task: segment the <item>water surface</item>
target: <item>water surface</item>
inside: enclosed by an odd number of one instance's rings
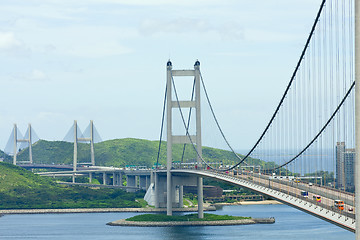
[[[257,240],[272,239],[280,240],[299,239],[303,240],[307,239],[346,240],[352,240],[356,237],[353,233],[295,209],[284,205],[245,205],[241,206],[226,206],[216,212],[216,214],[225,214],[237,216],[268,217],[275,217],[276,224],[263,224],[228,226],[209,226],[187,227],[133,227],[111,226],[105,224],[115,220],[126,218],[140,214],[141,213],[87,213],[65,214],[32,214],[6,215],[0,218],[0,239],[23,240],[23,239],[66,240],[72,239],[83,240],[108,240],[112,239],[141,240],[168,239],[175,240],[179,239],[183,240],[242,239],[253,239]]]

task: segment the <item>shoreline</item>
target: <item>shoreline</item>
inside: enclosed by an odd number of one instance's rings
[[[45,214],[78,213],[99,213],[120,212],[128,212],[149,213],[162,212],[166,212],[166,208],[159,209],[151,208],[76,208],[72,209],[8,209],[0,210],[0,216],[6,214]],[[216,206],[241,205],[262,205],[283,204],[279,202],[274,200],[266,200],[262,201],[246,201],[231,203],[218,203],[205,207],[204,206],[204,211],[216,211]],[[197,207],[190,207],[188,208],[173,208],[173,212],[197,212]]]
[[[107,225],[114,226],[125,226],[148,227],[161,227],[184,226],[218,226],[237,225],[260,224],[271,224],[275,223],[275,219],[273,218],[254,218],[250,219],[233,220],[211,221],[181,221],[159,222],[152,222],[148,221],[144,222],[136,221],[127,221],[124,219],[122,219],[107,223]]]
[[[77,208],[73,209],[16,209],[0,210],[0,216],[6,214],[50,214],[73,213],[100,213],[121,212],[133,212],[146,213],[163,212],[167,212],[166,208],[159,209],[151,208]],[[173,212],[197,212],[197,208],[173,208]],[[214,206],[210,207],[204,208],[204,211],[216,211],[216,208]]]
[[[231,203],[215,203],[211,205],[218,206],[222,206],[239,205],[269,205],[284,204],[280,202],[275,200],[266,200],[262,201],[243,201]]]

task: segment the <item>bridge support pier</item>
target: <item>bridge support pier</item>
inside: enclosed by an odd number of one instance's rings
[[[184,207],[183,202],[183,185],[180,185],[179,188],[179,207],[182,208]]]
[[[146,184],[145,190],[147,190],[149,187],[151,183],[151,177],[149,176],[145,176]]]
[[[197,180],[197,185],[198,201],[198,218],[202,218],[204,217],[203,208],[203,181],[202,177],[198,177]]]
[[[172,195],[173,197],[172,192],[172,178],[171,173],[169,170],[167,173],[167,186],[166,190],[167,196],[166,200],[167,206],[167,214],[168,216],[172,216]]]
[[[92,183],[92,173],[90,171],[89,176],[89,183]]]
[[[110,177],[108,176],[106,172],[103,172],[103,185],[108,185],[110,181]]]
[[[154,200],[155,204],[155,208],[159,208],[159,181],[157,172],[154,172],[154,186],[155,194],[154,198],[155,198]]]
[[[128,175],[126,176],[127,182],[127,186],[130,187],[135,187],[133,188],[137,187],[136,181],[137,179],[135,175]],[[134,190],[132,189],[127,189],[127,192],[135,192],[135,188]]]
[[[116,186],[117,184],[117,176],[116,172],[113,172],[113,186]]]
[[[139,176],[139,188],[143,190],[147,190],[147,177],[145,176]]]
[[[123,186],[123,174],[121,171],[119,174],[119,185],[122,186]]]
[[[197,186],[197,181],[198,181],[197,177],[188,175],[184,176],[172,175],[171,178],[171,183],[170,190],[172,194],[168,194],[168,184],[169,182],[167,177],[167,173],[158,173],[154,172],[153,180],[152,184],[154,184],[154,188],[148,188],[147,191],[153,191],[151,199],[147,202],[153,202],[156,208],[165,208],[170,209],[183,207],[183,186]],[[202,211],[202,204],[200,208]],[[202,198],[202,194],[200,197]],[[170,197],[170,199],[167,198]]]

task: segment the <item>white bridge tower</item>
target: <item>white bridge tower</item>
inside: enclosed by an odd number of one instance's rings
[[[200,94],[200,62],[196,60],[193,70],[173,70],[170,59],[167,63],[167,100],[166,104],[167,120],[167,195],[167,215],[172,215],[172,201],[174,193],[173,192],[173,180],[171,172],[172,164],[172,148],[173,144],[196,144],[197,160],[197,167],[201,169],[202,159],[201,124]],[[186,135],[180,136],[174,136],[172,133],[172,108],[196,108],[196,135],[190,135],[187,131]],[[172,92],[173,82],[173,77],[195,77],[195,101],[192,100],[188,101],[177,101],[178,99],[173,100]],[[203,218],[203,181],[202,177],[197,177],[198,208],[198,214],[199,218]],[[183,185],[179,185],[179,191],[180,197],[182,200]]]

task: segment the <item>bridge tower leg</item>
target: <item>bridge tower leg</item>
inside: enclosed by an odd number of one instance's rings
[[[78,141],[77,130],[77,122],[78,121],[74,120],[74,147],[73,164],[73,171],[76,172],[77,170],[77,145]],[[73,175],[72,180],[74,184],[75,182],[75,173],[73,173]]]
[[[17,163],[17,126],[18,125],[14,124],[14,151],[13,160],[13,164],[16,165]]]
[[[194,66],[195,72],[195,91],[196,113],[196,142],[197,152],[198,154],[197,159],[198,167],[201,168],[202,162],[202,151],[201,130],[201,123],[200,92],[200,62],[196,61]],[[198,177],[197,185],[198,185],[197,189],[198,195],[198,218],[203,218],[204,214],[203,213],[203,181],[202,177]]]
[[[355,0],[355,214],[356,218],[355,229],[355,234],[356,240],[360,240],[360,0]]]
[[[170,172],[172,165],[172,72],[172,63],[168,60],[167,67],[167,120],[167,215],[172,215],[172,193],[171,189],[172,185],[171,176],[171,172]]]
[[[28,134],[29,150],[29,161],[31,165],[33,163],[32,152],[32,130],[30,122],[28,125],[28,129],[29,133],[28,131],[29,136]]]
[[[186,143],[191,144],[196,143],[197,157],[197,164],[198,168],[201,168],[202,154],[201,131],[201,120],[200,97],[200,61],[195,61],[194,70],[173,70],[170,59],[167,63],[167,100],[166,104],[167,120],[167,189],[167,215],[172,215],[172,206],[174,191],[171,172],[172,164],[172,147],[173,143],[179,143],[177,144]],[[190,136],[188,133],[184,136],[172,136],[172,108],[193,108],[195,107],[196,111],[196,136]],[[173,101],[172,96],[173,76],[193,76],[195,79],[195,101]],[[198,202],[198,217],[203,219],[203,181],[201,177],[197,178]],[[181,189],[178,193],[182,194]]]
[[[95,166],[95,162],[94,147],[94,139],[93,124],[93,120],[91,120],[90,123],[90,140],[91,156],[91,162],[92,166]]]

